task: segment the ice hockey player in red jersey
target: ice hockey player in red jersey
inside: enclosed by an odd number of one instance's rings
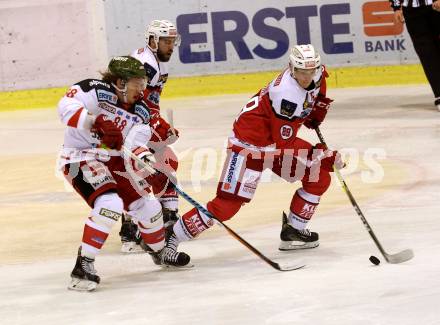
[[[177,171],[178,161],[177,157],[169,145],[173,143],[177,140],[179,134],[177,130],[171,127],[167,121],[161,117],[159,104],[161,94],[168,77],[168,62],[172,55],[175,46],[178,46],[180,42],[180,37],[175,26],[170,22],[166,20],[153,20],[147,27],[145,32],[146,40],[146,46],[135,50],[131,55],[143,63],[149,80],[144,91],[144,100],[151,110],[151,124],[153,131],[149,147],[158,155],[167,161],[168,165]],[[163,210],[164,220],[166,228],[172,225],[178,218],[177,214],[178,206],[178,195],[169,181],[163,185],[152,187],[162,206]],[[137,225],[127,218],[124,218],[120,232],[122,244],[121,251],[125,253],[139,252],[141,250],[139,246],[139,231],[137,231]]]
[[[165,232],[161,205],[151,193],[151,186],[166,181],[167,177],[161,171],[154,175],[148,173],[129,156],[124,154],[124,150],[129,150],[142,159],[152,156],[147,144],[151,137],[150,110],[142,99],[147,80],[145,68],[141,62],[131,56],[113,57],[108,66],[108,70],[103,75],[102,80],[86,79],[72,86],[58,104],[58,113],[61,120],[67,127],[65,132],[63,148],[60,155],[60,166],[66,178],[92,209],[85,222],[82,241],[71,277],[69,289],[90,291],[95,289],[101,279],[94,268],[94,260],[105,242],[112,227],[122,215],[124,210],[138,223],[141,237],[156,264],[164,266],[184,266],[189,264],[189,256],[184,253],[179,253],[165,241]]]
[[[342,168],[343,164],[338,152],[329,150],[319,143],[314,145],[296,136],[302,124],[313,130],[323,122],[332,101],[326,95],[326,81],[327,73],[313,45],[295,45],[291,50],[288,68],[250,99],[238,115],[233,124],[233,134],[228,140],[227,156],[215,198],[207,203],[207,210],[223,221],[232,218],[244,204],[250,202],[253,197],[264,170],[268,169],[289,182],[301,181],[302,185],[293,195],[287,215],[283,212],[280,250],[291,250],[318,247],[319,243],[318,233],[309,231],[307,225],[319,204],[321,197],[330,186],[332,167]],[[179,242],[186,241],[194,238],[213,225],[213,220],[194,208],[183,215],[173,227],[174,232]]]

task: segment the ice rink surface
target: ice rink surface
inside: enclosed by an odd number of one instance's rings
[[[427,85],[329,90],[329,96],[336,100],[321,129],[329,145],[352,153],[346,179],[349,187],[386,250],[391,254],[410,247],[416,253],[413,260],[397,265],[386,264],[336,180],[325,196],[310,225],[311,230],[319,232],[321,245],[316,249],[286,253],[278,251],[281,212],[287,209],[292,195],[299,184],[288,184],[274,177],[272,182],[260,184],[254,200],[243,208],[228,224],[262,252],[280,263],[302,261],[308,265],[304,269],[281,273],[269,267],[221,229],[211,229],[195,241],[182,244],[180,249],[190,254],[195,267],[190,270],[164,271],[156,267],[147,255],[122,255],[119,251],[119,224],[113,231],[95,265],[102,279],[97,291],[90,293],[71,292],[66,289],[81,237],[84,218],[88,215],[87,205],[74,193],[69,192],[61,179],[55,176],[55,159],[63,138],[63,129],[54,109],[0,113],[0,226],[2,230],[0,252],[0,324],[296,324],[345,325],[440,325],[440,170],[440,115],[432,104],[432,95]],[[202,203],[213,197],[222,162],[222,149],[234,119],[251,94],[163,101],[162,108],[174,108],[175,123],[182,136],[174,147],[181,157],[179,177],[185,190]],[[306,130],[300,134],[314,143],[318,140],[312,131]],[[379,266],[372,265],[367,259],[374,254],[383,261]],[[187,211],[188,205],[182,202],[180,211]]]

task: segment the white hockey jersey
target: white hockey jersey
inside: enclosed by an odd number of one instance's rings
[[[147,143],[151,137],[151,131],[149,123],[150,117],[150,110],[143,100],[138,101],[128,109],[123,108],[124,105],[119,101],[113,86],[100,80],[90,79],[86,79],[72,86],[58,104],[58,114],[60,119],[67,127],[65,131],[63,151],[61,154],[61,165],[79,161],[95,159],[95,154],[106,155],[121,155],[118,151],[97,150],[100,144],[100,140],[95,132],[89,130],[84,128],[87,114],[91,114],[96,116],[103,114],[113,121],[118,127],[123,135],[125,147],[132,150]]]
[[[242,110],[233,125],[233,131],[234,135],[230,140],[237,145],[244,144],[248,144],[257,147],[261,150],[273,148],[282,149],[290,147],[295,139],[299,129],[307,116],[311,113],[318,93],[325,95],[326,90],[325,81],[326,73],[323,65],[317,72],[313,79],[312,84],[306,89],[302,88],[291,75],[289,68],[284,71],[266,87],[260,90],[248,103]]]
[[[159,105],[161,93],[168,78],[168,64],[165,62],[158,62],[155,55],[147,45],[146,47],[135,50],[131,55],[133,57],[137,59],[144,64],[145,69],[149,80],[147,87],[144,92],[144,100],[151,109],[159,111],[160,109]]]

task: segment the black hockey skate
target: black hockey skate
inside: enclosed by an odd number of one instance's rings
[[[289,224],[286,214],[283,211],[282,223],[282,227],[280,235],[281,242],[278,250],[285,251],[303,249],[314,248],[319,246],[319,237],[318,233],[309,231],[308,229],[300,230],[296,229]]]
[[[177,210],[172,210],[164,208],[162,211],[163,211],[163,213],[164,227],[167,229],[173,226],[178,220],[180,216],[179,215]]]
[[[81,256],[81,245],[78,250],[78,254],[75,266],[71,273],[71,281],[67,289],[81,291],[91,291],[95,290],[100,281],[100,277],[95,273],[97,273],[94,267],[94,259],[89,258]]]
[[[138,226],[130,219],[128,219],[124,216],[119,234],[121,238],[122,245],[121,250],[122,253],[141,253],[143,249],[139,246],[142,239],[138,230]]]
[[[152,258],[153,262],[157,265],[168,268],[168,267],[181,268],[190,268],[194,266],[190,262],[190,257],[187,253],[177,251],[177,247],[179,243],[176,237],[171,228],[170,230],[166,232],[166,242],[165,246],[161,251],[155,252],[146,244],[142,242],[141,245],[144,250],[149,253]]]

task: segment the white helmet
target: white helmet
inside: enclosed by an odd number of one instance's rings
[[[145,33],[147,43],[151,50],[156,51],[158,42],[160,37],[175,37],[174,45],[176,46],[180,45],[180,36],[177,32],[176,28],[170,21],[166,20],[153,20],[147,27]],[[156,48],[154,49],[149,46],[149,40],[152,35],[156,44]]]
[[[317,68],[321,65],[321,61],[320,56],[314,49],[313,45],[309,44],[305,45],[295,45],[291,50],[289,58],[290,66],[293,73],[293,68],[304,69],[313,69]]]

